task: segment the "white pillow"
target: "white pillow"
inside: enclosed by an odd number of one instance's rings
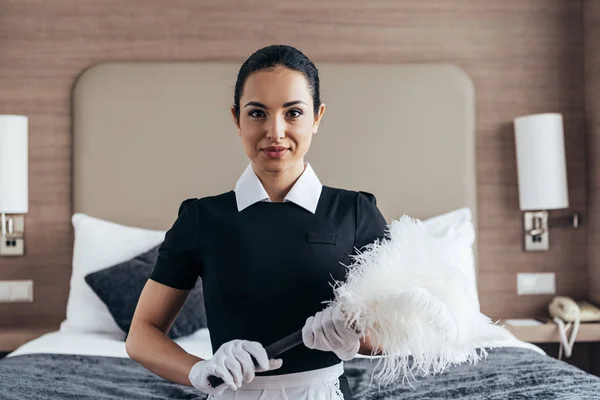
[[[472,218],[472,214],[470,208],[462,208],[424,220],[423,223],[428,233],[434,240],[439,241],[440,248],[447,252],[446,256],[457,265],[461,270],[469,279],[471,283],[472,296],[476,302],[478,311],[480,307],[478,296],[476,277],[476,269],[473,248],[475,240],[475,230]]]
[[[66,318],[60,325],[60,331],[74,333],[101,333],[110,334],[125,339],[125,334],[116,324],[107,307],[86,283],[84,278],[87,274],[124,262],[141,254],[160,244],[164,239],[165,231],[150,230],[121,225],[89,216],[81,213],[75,213],[72,218],[72,222],[74,229],[74,246],[70,284],[70,290],[67,303]]]

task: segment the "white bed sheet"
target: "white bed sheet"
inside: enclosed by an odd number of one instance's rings
[[[21,346],[6,356],[9,357],[27,354],[36,354],[43,353],[106,356],[128,358],[125,348],[125,342],[121,339],[105,334],[75,333],[71,333],[59,331],[55,331],[43,335]],[[184,350],[201,358],[207,358],[212,356],[211,344],[208,329],[201,329],[191,335],[179,338],[175,340]]]
[[[57,331],[46,334],[23,345],[6,356],[11,357],[20,355],[45,353],[105,356],[128,358],[125,348],[125,343],[121,340],[106,334],[72,333]],[[188,336],[176,339],[175,340],[184,350],[201,358],[211,358],[212,352],[210,338],[208,329],[204,328]],[[530,349],[540,353],[545,354],[539,347],[519,340],[507,331],[506,336],[500,340],[496,337],[495,347],[514,347]],[[360,355],[356,357],[370,357]]]

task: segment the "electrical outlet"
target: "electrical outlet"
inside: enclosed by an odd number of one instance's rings
[[[517,289],[518,295],[532,295],[555,294],[555,273],[517,273]]]
[[[24,255],[24,238],[17,238],[5,237],[0,239],[0,256],[20,256]]]
[[[0,302],[33,302],[33,280],[19,280],[17,281],[0,281]]]

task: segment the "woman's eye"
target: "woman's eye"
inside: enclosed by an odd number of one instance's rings
[[[265,115],[264,111],[260,110],[256,109],[258,110],[251,110],[248,114],[250,117],[255,118],[263,118]]]
[[[288,111],[288,115],[293,118],[296,118],[302,115],[303,114],[301,110],[297,109],[293,109]]]

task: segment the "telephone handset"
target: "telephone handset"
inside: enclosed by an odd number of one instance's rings
[[[566,322],[575,322],[575,321],[579,315],[579,322],[587,322],[600,321],[600,309],[586,301],[575,301],[569,297],[561,296],[556,296],[549,305],[549,312],[552,317],[557,317]]]
[[[577,302],[570,298],[563,296],[557,296],[551,302],[548,307],[550,315],[553,317],[553,321],[558,325],[561,342],[559,350],[559,360],[562,357],[563,345],[565,350],[565,357],[570,357],[577,333],[581,322],[585,322],[600,321],[600,310],[589,302],[583,301]],[[573,326],[570,339],[567,341],[566,333],[571,327]],[[568,324],[565,326],[564,322]]]

